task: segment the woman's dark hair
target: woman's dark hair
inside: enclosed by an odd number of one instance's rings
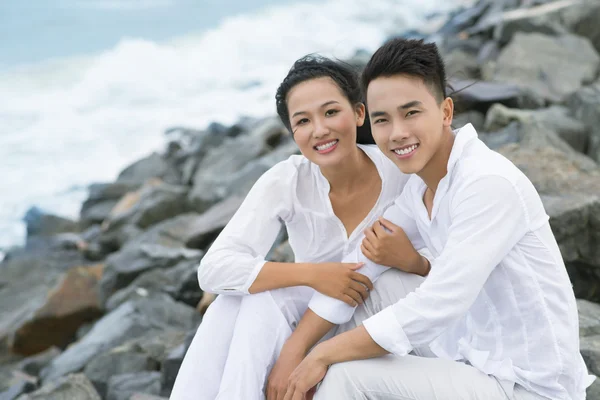
[[[344,95],[353,106],[359,103],[364,103],[363,95],[361,89],[358,74],[353,67],[340,61],[335,61],[319,55],[308,55],[296,61],[280,85],[276,93],[276,104],[277,112],[281,120],[288,130],[293,134],[289,117],[289,112],[287,104],[287,95],[292,88],[301,83],[308,80],[324,77],[329,77],[334,81]],[[370,123],[366,112],[364,124],[357,129],[357,143],[362,144],[375,144],[371,131]]]

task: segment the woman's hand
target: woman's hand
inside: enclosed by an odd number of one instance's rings
[[[286,395],[284,400],[310,400],[314,394],[316,385],[324,379],[329,366],[316,355],[314,349],[300,364],[292,373],[289,379]]]
[[[368,297],[369,291],[373,289],[373,285],[369,278],[355,271],[364,265],[362,263],[321,263],[315,265],[312,271],[311,287],[323,294],[337,299],[343,301],[353,307],[363,303],[364,300]]]
[[[293,344],[288,341],[284,346],[276,362],[269,375],[267,382],[267,400],[283,400],[286,393],[289,379],[291,374],[306,356],[306,350],[298,346],[293,346]]]
[[[361,246],[361,250],[368,259],[378,264],[398,269],[409,273],[413,273],[425,276],[428,272],[429,268],[429,262],[416,251],[402,228],[381,217],[373,226],[365,230],[365,236]]]

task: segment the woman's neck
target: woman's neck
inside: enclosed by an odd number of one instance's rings
[[[330,193],[334,193],[340,195],[350,194],[365,183],[364,176],[370,173],[371,168],[368,168],[373,164],[369,157],[357,146],[356,146],[349,156],[345,157],[343,162],[333,167],[320,167],[323,176],[328,180],[330,187]]]

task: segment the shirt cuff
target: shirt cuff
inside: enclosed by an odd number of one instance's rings
[[[398,356],[406,356],[413,348],[408,339],[402,327],[398,321],[391,305],[373,316],[363,321],[363,325],[373,340],[381,347],[389,352]]]
[[[266,260],[262,259],[261,260],[257,262],[257,263],[252,270],[241,290],[244,294],[250,294],[249,291],[250,286],[253,284],[263,267],[267,262]]]
[[[312,311],[320,317],[330,322],[338,325],[349,321],[354,313],[355,308],[348,305],[342,301],[336,299],[322,294],[318,292],[316,292],[311,299],[308,306]]]

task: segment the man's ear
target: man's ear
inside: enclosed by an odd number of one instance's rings
[[[442,107],[443,117],[443,125],[446,127],[450,127],[452,123],[454,112],[454,105],[453,101],[451,97],[446,97],[443,101],[441,107]]]

